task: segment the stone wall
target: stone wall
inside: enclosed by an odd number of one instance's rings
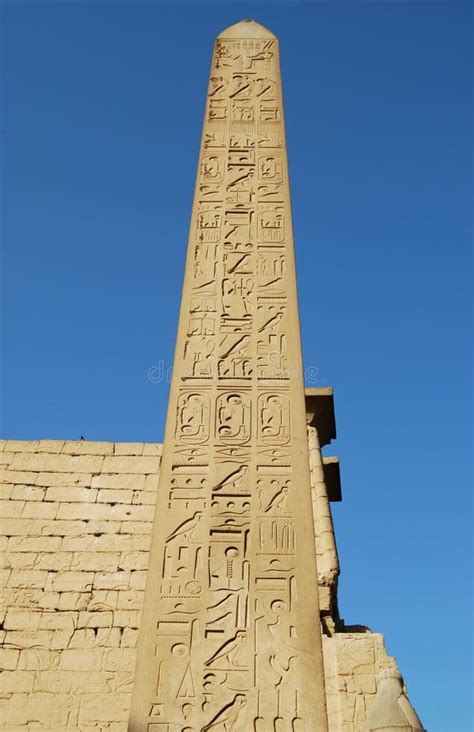
[[[142,606],[162,445],[135,443],[101,443],[82,441],[0,441],[0,535],[2,592],[0,598],[0,728],[10,732],[36,730],[91,732],[109,731],[126,732],[133,683],[137,638]],[[326,622],[323,647],[330,732],[357,732],[379,727],[366,722],[380,697],[381,682],[390,684],[390,704],[381,699],[385,711],[392,707],[397,729],[417,730],[415,715],[410,726],[399,726],[399,698],[406,715],[408,700],[404,697],[393,660],[386,655],[382,636],[361,628],[346,628],[337,623]],[[324,609],[326,585],[320,580],[321,602]]]
[[[323,637],[323,645],[328,713],[331,728],[340,732],[355,732],[361,729],[367,718],[367,713],[374,699],[377,688],[377,675],[389,661],[384,646],[383,635],[362,630],[358,632],[336,633],[333,637]]]
[[[0,726],[11,731],[42,728],[52,730],[125,730],[133,681],[136,642],[143,596],[162,445],[55,441],[1,441],[0,446],[2,588],[0,618],[3,624],[0,637],[0,665],[4,670],[0,677]]]

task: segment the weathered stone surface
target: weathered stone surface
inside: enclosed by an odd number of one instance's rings
[[[0,657],[2,691],[8,698],[0,699],[0,728],[12,731],[16,729],[81,730],[126,730],[133,678],[135,651],[140,617],[158,475],[145,473],[103,473],[81,472],[86,468],[98,467],[80,462],[75,466],[63,460],[75,456],[98,458],[116,455],[134,458],[136,449],[155,462],[142,464],[144,471],[157,467],[162,446],[122,445],[116,453],[113,443],[63,442],[38,441],[33,443],[12,441],[10,451],[2,451],[2,473],[9,481],[2,484],[1,524],[4,534],[0,539],[1,558],[4,568],[1,579],[4,589],[0,596],[0,619],[4,624]],[[34,465],[39,472],[10,469],[20,453],[24,464]],[[108,704],[97,711],[96,700],[112,699],[113,712]],[[37,714],[37,709],[47,697],[55,699]],[[25,460],[30,455],[35,457],[35,463]]]
[[[104,458],[100,457],[88,456],[52,455],[47,453],[16,453],[10,467],[12,471],[30,471],[58,472],[69,473],[73,472],[92,473],[100,472]]]
[[[98,490],[88,487],[70,486],[66,487],[53,486],[53,487],[48,488],[45,497],[45,501],[64,502],[81,502],[94,503],[97,499]]]
[[[288,365],[300,369],[286,163],[276,38],[256,23],[244,22],[227,29],[216,43],[191,233],[191,257],[197,258],[188,274],[184,300],[186,319],[178,338],[178,369],[171,395],[176,417],[170,425],[163,463],[160,444],[46,440],[0,440],[0,551],[4,553],[0,575],[0,728],[10,731],[42,729],[59,732],[126,732],[134,680],[138,690],[129,731],[165,732],[170,732],[154,697],[160,681],[161,702],[174,703],[173,727],[234,732],[286,728],[335,732],[424,731],[409,700],[394,661],[386,655],[382,635],[344,626],[337,613],[338,560],[331,515],[330,498],[320,447],[335,435],[333,408],[317,411],[331,389],[312,390],[309,437],[311,481],[307,467],[301,384],[298,375],[284,387]],[[149,659],[135,667],[160,471],[162,475],[157,525],[160,562],[153,558],[141,653]],[[208,604],[202,605],[199,626],[194,625],[202,586],[208,581],[206,602],[219,598],[224,612],[203,620]],[[206,683],[204,702],[189,720],[190,706]],[[290,605],[311,607],[308,623]],[[315,621],[319,596],[323,637]],[[160,677],[153,666],[165,646],[169,652],[160,657]],[[314,549],[309,494],[313,490]],[[210,507],[206,535],[200,517]],[[313,650],[309,667],[299,660]]]
[[[144,443],[115,443],[114,454],[117,456],[142,456],[144,448]]]
[[[145,484],[145,479],[153,477],[154,479],[155,491],[157,487],[157,477],[143,474],[132,473],[128,474],[114,474],[100,473],[102,474],[92,477],[92,487],[97,488],[135,490],[143,491]]]
[[[66,453],[70,455],[97,455],[101,456],[112,455],[114,454],[114,443],[106,442],[96,442],[84,440],[77,441],[66,441],[61,451],[62,453]]]
[[[133,474],[140,473],[145,474],[158,473],[160,468],[160,458],[150,456],[144,457],[140,456],[136,457],[132,456],[126,456],[124,457],[109,457],[105,458],[103,469],[103,473],[120,473]]]

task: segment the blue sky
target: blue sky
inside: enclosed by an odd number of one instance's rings
[[[362,623],[385,633],[388,650],[398,658],[412,700],[429,732],[468,732],[470,728],[471,521],[470,424],[470,284],[471,15],[471,3],[454,1],[276,2],[15,1],[3,3],[3,130],[1,147],[3,180],[3,332],[2,433],[6,437],[161,441],[168,390],[166,375],[172,361],[192,195],[212,43],[219,30],[244,17],[254,17],[280,37],[305,361],[310,386],[334,386],[339,439],[325,452],[340,455],[344,501],[333,508],[341,561],[340,606],[347,623]]]

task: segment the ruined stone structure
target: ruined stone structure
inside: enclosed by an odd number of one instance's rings
[[[337,599],[339,568],[330,503],[341,499],[338,460],[320,452],[336,436],[332,389],[304,389],[297,304],[287,164],[277,40],[271,32],[250,20],[226,29],[217,39],[213,56],[191,226],[175,360],[163,451],[162,445],[50,441],[0,443],[4,568],[2,601],[0,723],[3,729],[106,730],[137,732],[294,732],[422,731],[422,725],[409,702],[394,660],[385,654],[382,636],[360,626],[346,627],[339,617]]]

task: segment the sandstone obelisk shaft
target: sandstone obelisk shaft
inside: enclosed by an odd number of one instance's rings
[[[221,732],[298,730],[324,732],[327,728],[301,351],[278,46],[275,36],[253,21],[243,21],[220,34],[214,48],[193,210],[158,497],[129,728],[130,732]]]

